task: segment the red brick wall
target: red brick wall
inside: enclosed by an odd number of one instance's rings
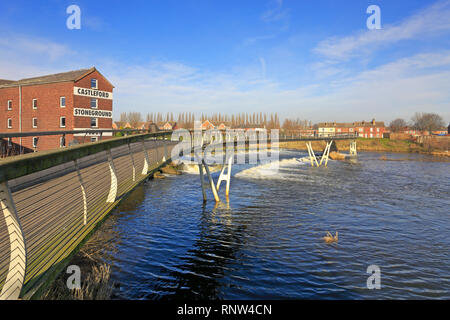
[[[70,130],[73,125],[73,119],[71,106],[73,105],[73,83],[69,82],[58,83],[28,86],[22,86],[22,132]],[[0,129],[1,132],[19,132],[19,87],[0,89],[0,103],[4,101],[5,110],[7,110],[6,101],[11,99],[10,96],[13,96],[13,111],[6,111],[6,116],[1,115],[0,120],[1,124]],[[59,136],[46,136],[39,138],[37,150],[46,150],[59,148]],[[32,142],[32,137],[22,137],[22,145],[27,148],[33,149]],[[13,129],[7,129],[7,119],[12,112],[13,116]],[[66,116],[66,128],[60,128],[60,116]],[[60,108],[60,97],[66,96],[66,108]],[[37,118],[37,128],[33,128],[32,123],[32,118]],[[37,109],[33,109],[32,104],[33,99],[37,99]],[[20,143],[20,138],[12,138],[13,142]],[[66,141],[72,137],[67,136]]]
[[[97,79],[98,85],[98,90],[102,91],[113,92],[113,88],[103,76],[96,71],[81,79],[74,84],[75,87],[91,88],[91,79]],[[90,105],[91,97],[75,96],[74,95],[75,103],[74,107],[79,108],[91,108]],[[75,117],[75,124],[74,128],[91,128],[91,117]],[[113,100],[104,99],[98,98],[98,110],[104,110],[113,111]],[[112,129],[112,119],[100,118],[98,120],[98,129]]]
[[[74,96],[74,86],[86,88],[91,88],[91,79],[94,78],[98,80],[98,90],[112,92],[113,88],[101,74],[96,71],[75,82],[65,82],[27,86],[22,86],[22,132],[45,131],[68,131],[77,128],[91,128],[91,121],[90,117],[73,117],[73,107],[84,108],[90,108],[90,97]],[[14,87],[10,88],[0,88],[0,132],[6,132],[16,133],[20,132],[19,123],[19,87]],[[37,151],[60,148],[60,136],[40,136]],[[113,107],[113,100],[102,99],[98,98],[98,109],[112,111]],[[98,118],[98,129],[112,129],[112,119]],[[32,142],[33,137],[22,137],[22,145],[27,148],[33,149]],[[66,125],[64,129],[60,127],[60,116],[66,116]],[[66,107],[60,108],[60,99],[63,95],[66,99]],[[66,146],[74,139],[74,135],[66,135]],[[13,127],[8,130],[7,123],[8,118],[13,119]],[[12,111],[7,111],[7,101],[12,100]],[[38,124],[37,128],[33,128],[32,123],[32,118],[37,118]],[[33,109],[32,104],[32,99],[37,99],[37,110]],[[20,138],[13,138],[12,142],[20,144]],[[90,138],[86,138],[84,142],[90,142]],[[80,143],[84,140],[76,138]]]

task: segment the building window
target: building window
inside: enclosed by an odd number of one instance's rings
[[[65,137],[60,137],[60,146],[61,148],[65,147],[66,143],[65,141]]]
[[[37,118],[33,118],[32,120],[32,124],[33,128],[37,128],[38,124],[37,126]]]
[[[350,128],[349,131],[352,132],[353,132],[353,128]]]
[[[37,148],[37,146],[39,138],[38,137],[34,137],[32,138],[33,148]]]
[[[91,108],[97,109],[95,108],[98,108],[98,100],[95,98],[91,98],[91,104],[90,102]]]
[[[98,126],[98,119],[96,118],[91,118],[91,127],[93,128],[97,128]]]
[[[380,132],[380,128],[377,128],[377,132]]]
[[[60,107],[66,107],[66,98],[64,97],[60,97]]]
[[[359,131],[362,132],[363,132],[363,128],[359,128]]]
[[[370,132],[373,132],[373,128],[370,128]]]
[[[7,108],[8,110],[12,110],[12,100],[8,100],[7,104]]]
[[[60,126],[61,128],[65,128],[66,126],[66,117],[60,117]]]
[[[96,137],[91,137],[91,142],[97,142],[98,138]]]
[[[12,128],[12,119],[9,119],[7,120],[8,128]]]
[[[98,88],[98,84],[96,79],[91,79],[91,87],[92,89],[96,89]]]
[[[37,99],[33,99],[32,101],[32,105],[33,109],[37,109]]]
[[[12,142],[11,138],[8,138],[7,142],[8,140],[8,147],[12,147]]]

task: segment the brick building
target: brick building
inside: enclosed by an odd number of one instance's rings
[[[10,80],[0,80],[0,133],[22,133],[48,131],[61,131],[99,129],[112,129],[113,93],[113,85],[94,67],[92,68],[14,81]],[[25,151],[40,151],[64,147],[72,144],[97,141],[99,135],[91,134],[85,138],[85,134],[71,134],[62,139],[62,136],[48,136],[13,138],[6,143],[10,145],[21,145]],[[104,133],[103,137],[111,136],[111,133]]]
[[[364,121],[349,123],[338,123],[334,122],[326,123],[319,123],[318,128],[318,135],[321,137],[340,135],[356,134],[360,137],[367,138],[383,138],[383,134],[386,130],[384,122],[378,122],[374,119],[369,122]]]

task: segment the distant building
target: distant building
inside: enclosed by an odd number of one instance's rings
[[[336,136],[343,135],[356,134],[360,137],[367,138],[382,138],[386,130],[384,122],[376,122],[374,118],[372,121],[368,122],[365,121],[349,123],[338,123],[334,122],[324,123],[318,123],[318,136],[321,137]]]
[[[161,130],[175,130],[179,127],[177,127],[177,123],[172,121],[168,121],[164,122],[159,122],[157,125],[158,129]]]
[[[112,124],[112,128],[115,130],[126,129],[130,129],[131,127],[130,123],[125,121],[117,121]]]
[[[206,120],[201,124],[201,128],[202,130],[206,130],[215,129],[216,128],[214,124],[208,120]]]

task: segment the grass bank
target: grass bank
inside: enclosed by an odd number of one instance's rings
[[[450,156],[449,152],[445,150],[432,148],[411,141],[405,140],[377,139],[373,139],[357,138],[357,151],[384,152],[411,153],[420,153],[438,156]],[[280,148],[294,149],[299,150],[307,150],[306,145],[304,141],[300,141],[296,142],[280,142]],[[344,152],[348,152],[350,143],[350,140],[340,140],[335,142],[339,151]],[[315,151],[322,151],[326,145],[326,141],[312,141],[312,146]]]

